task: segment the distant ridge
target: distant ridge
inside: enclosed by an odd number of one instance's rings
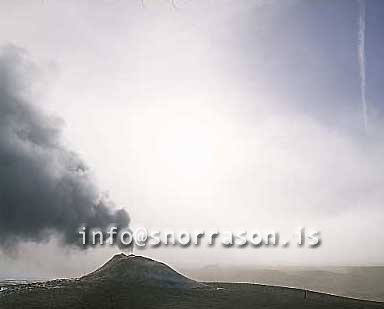
[[[108,281],[118,281],[122,283],[144,286],[179,288],[189,289],[192,288],[203,288],[208,286],[190,279],[182,275],[163,263],[141,256],[137,256],[132,254],[128,255],[122,253],[114,256],[102,266],[95,271],[80,278],[80,280],[91,281],[97,280]]]

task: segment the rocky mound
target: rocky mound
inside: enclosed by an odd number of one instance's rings
[[[129,255],[122,254],[116,255],[100,268],[89,274],[84,276],[79,280],[86,281],[117,281],[122,283],[134,285],[159,287],[180,288],[188,289],[191,288],[199,288],[206,287],[205,285],[190,279],[182,275],[163,263],[155,261],[141,256]]]

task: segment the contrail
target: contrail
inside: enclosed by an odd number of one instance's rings
[[[366,133],[368,129],[368,108],[366,98],[366,79],[365,56],[365,49],[366,15],[366,11],[365,0],[358,0],[359,9],[358,38],[358,45],[357,47],[360,78],[361,100],[362,104],[363,122]]]

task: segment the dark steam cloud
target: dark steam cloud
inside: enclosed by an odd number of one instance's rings
[[[16,243],[29,241],[36,242],[48,241],[52,235],[58,235],[65,245],[81,246],[81,238],[78,233],[78,229],[84,225],[89,228],[104,229],[113,224],[119,228],[128,227],[129,219],[127,212],[123,209],[113,210],[113,203],[106,197],[101,194],[90,178],[85,164],[76,154],[65,147],[61,141],[61,131],[60,120],[48,116],[43,113],[34,105],[28,104],[28,94],[31,69],[31,63],[26,59],[24,51],[11,46],[0,49],[0,247],[14,246]]]

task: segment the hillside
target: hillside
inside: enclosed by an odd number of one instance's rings
[[[251,266],[237,265],[225,266],[212,265],[207,267],[199,268],[183,269],[184,273],[200,281],[223,282],[244,282],[268,285],[293,287],[301,289],[305,288],[311,290],[342,296],[384,302],[384,266],[361,266],[327,267],[296,267],[282,266],[278,267],[262,266]]]
[[[312,292],[308,292],[305,300],[303,290],[261,285],[233,283],[200,283],[187,278],[166,265],[150,259],[139,256],[119,254],[95,271],[87,275],[77,279],[56,280],[45,282],[15,285],[0,289],[0,308],[4,309],[11,308],[352,308],[384,308],[383,304],[379,303],[356,300]]]

